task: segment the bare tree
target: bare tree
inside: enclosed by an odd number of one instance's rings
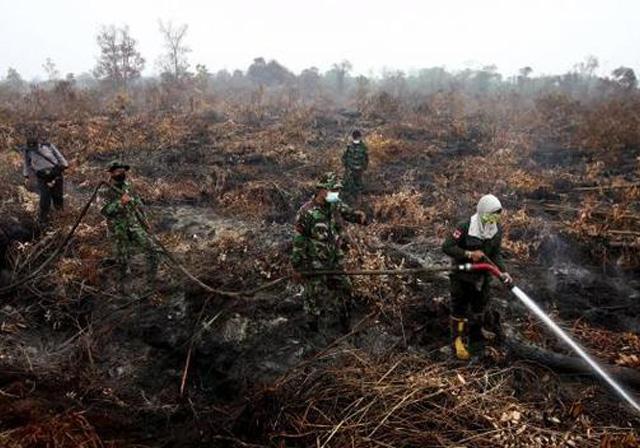
[[[574,66],[575,71],[581,76],[585,78],[591,78],[595,76],[595,73],[599,66],[599,60],[594,55],[588,55],[584,61],[579,63]]]
[[[60,73],[56,65],[51,58],[47,58],[45,62],[42,67],[47,75],[49,81],[56,81],[60,79]]]
[[[120,52],[122,77],[124,86],[128,85],[129,81],[140,77],[145,62],[141,55],[136,48],[138,42],[130,36],[128,27],[125,27],[120,30]]]
[[[97,65],[94,70],[94,75],[99,79],[109,81],[115,85],[121,78],[117,30],[115,26],[112,25],[108,27],[103,26],[98,34],[96,39],[100,50],[100,54]]]
[[[112,25],[108,27],[103,26],[100,31],[97,37],[97,42],[100,49],[100,54],[96,68],[94,70],[94,75],[99,79],[108,82],[115,88],[127,88],[131,80],[135,79],[139,77],[144,67],[145,61],[137,49],[137,41],[131,37],[128,26],[117,28]]]
[[[170,20],[166,24],[159,20],[159,26],[164,42],[166,52],[159,60],[159,65],[162,71],[162,75],[172,81],[182,81],[190,76],[188,70],[190,65],[187,56],[192,50],[185,44],[185,40],[188,29],[188,25],[184,24],[176,27]]]

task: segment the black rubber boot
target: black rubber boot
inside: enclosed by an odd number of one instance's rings
[[[475,313],[470,317],[469,328],[469,348],[471,353],[475,356],[482,354],[484,351],[485,342],[485,338],[483,334],[483,327],[484,317],[483,313]]]

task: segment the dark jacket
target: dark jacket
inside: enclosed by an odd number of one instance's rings
[[[452,264],[456,265],[470,263],[470,259],[466,257],[465,252],[470,251],[481,250],[501,271],[505,271],[504,261],[501,252],[502,235],[503,235],[502,229],[499,225],[498,231],[493,238],[486,240],[474,237],[469,235],[470,220],[458,224],[456,228],[445,241],[442,246],[443,252],[452,258]],[[491,274],[476,272],[455,272],[450,275],[452,279],[474,283],[488,279]]]

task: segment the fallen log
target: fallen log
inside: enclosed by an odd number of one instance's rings
[[[615,248],[640,249],[640,243],[627,242],[619,241],[611,241],[613,242],[608,242],[608,246]]]
[[[595,373],[586,362],[579,358],[561,354],[542,348],[524,340],[512,329],[505,329],[505,346],[512,356],[516,358],[537,363],[549,368],[554,371],[564,373],[588,376],[595,376]],[[640,371],[630,368],[608,364],[598,360],[598,363],[614,378],[624,385],[636,388],[640,388]]]
[[[574,188],[574,191],[591,191],[608,190],[625,189],[636,188],[640,187],[640,182],[631,183],[622,185],[609,185],[586,187],[580,187]]]

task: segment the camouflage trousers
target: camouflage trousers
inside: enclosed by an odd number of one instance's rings
[[[351,291],[352,285],[348,277],[344,276],[322,276],[311,278],[305,282],[303,294],[304,309],[308,316],[312,318],[318,318],[322,315],[329,315],[338,316],[342,319],[347,318],[350,314],[352,296]]]
[[[364,188],[363,179],[363,170],[352,170],[347,168],[345,171],[343,185],[343,192],[348,196],[354,199],[362,192]]]
[[[158,266],[159,252],[155,245],[145,230],[139,225],[129,225],[126,223],[115,223],[111,228],[113,249],[120,271],[120,282],[122,283],[126,280],[129,270],[131,257],[139,251],[144,251],[147,263],[147,277],[149,282],[153,284],[155,282]]]

